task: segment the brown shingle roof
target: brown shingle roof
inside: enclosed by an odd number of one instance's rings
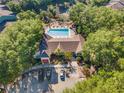
[[[48,45],[47,49],[47,53],[50,54],[54,52],[55,52],[56,49],[59,48],[63,51],[74,52],[81,52],[82,51],[82,47],[84,43],[84,38],[80,35],[76,35],[70,38],[52,38],[48,40],[46,40],[47,42],[47,47]]]
[[[124,7],[124,1],[117,1],[115,2],[110,3],[112,2],[110,2],[107,6],[107,7],[111,7],[113,9],[123,9]]]
[[[53,38],[47,41],[50,42],[70,42],[79,41],[79,38],[76,36],[72,38]]]

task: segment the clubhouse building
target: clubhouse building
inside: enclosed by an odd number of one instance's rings
[[[34,56],[34,58],[41,59],[42,62],[49,62],[49,59],[50,55],[56,51],[56,49],[60,49],[61,51],[66,52],[78,53],[82,51],[82,48],[84,43],[84,39],[81,35],[77,34],[76,35],[75,26],[74,28],[72,23],[61,23],[55,22],[50,24],[44,28],[45,30],[44,38],[41,42],[40,45],[40,49]]]

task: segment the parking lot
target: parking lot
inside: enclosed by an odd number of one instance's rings
[[[50,67],[52,68],[45,68],[39,69],[30,73],[26,73],[23,75],[21,80],[20,80],[13,86],[9,89],[9,93],[62,93],[63,89],[65,89],[67,87],[72,87],[76,82],[80,80],[79,76],[80,78],[78,67],[73,68],[61,67],[56,68]]]

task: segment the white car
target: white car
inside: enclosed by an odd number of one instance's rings
[[[60,79],[63,81],[65,81],[65,71],[63,70],[61,70],[60,75]]]

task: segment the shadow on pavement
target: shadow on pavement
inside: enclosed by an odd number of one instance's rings
[[[51,77],[50,84],[54,84],[58,83],[58,74],[55,69],[56,68],[52,68],[52,70],[51,74],[52,72]]]

